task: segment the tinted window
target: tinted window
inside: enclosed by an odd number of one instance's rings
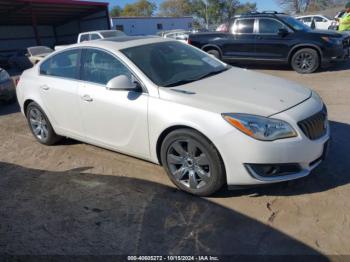
[[[122,75],[127,75],[131,80],[131,74],[129,70],[117,59],[113,56],[109,54],[102,51],[91,49],[87,49],[89,50],[84,50],[82,55],[83,59],[82,64],[82,69],[81,76],[82,80],[95,83],[106,85],[108,81],[117,76]]]
[[[91,34],[91,39],[89,40],[94,40],[101,39],[101,37],[97,34]]]
[[[175,86],[199,80],[204,77],[219,73],[227,69],[223,64],[210,56],[189,45],[185,45],[175,41],[169,42],[143,45],[120,50],[156,84],[160,86]]]
[[[234,33],[248,34],[252,34],[254,31],[254,25],[255,19],[239,19],[241,20],[236,20],[234,27]]]
[[[54,56],[48,60],[43,63],[40,68],[40,73],[45,75],[62,77],[67,78],[71,78],[73,79],[77,77],[79,50],[69,50],[71,51],[66,51],[58,54]]]
[[[301,19],[303,20],[301,21],[306,22],[311,22],[312,18],[310,17],[305,17]]]
[[[81,35],[80,40],[80,42],[89,41],[89,34],[83,34],[85,35]]]
[[[259,22],[259,33],[264,34],[277,34],[279,30],[280,29],[285,28],[285,26],[279,22],[275,20],[271,19],[260,19]]]
[[[321,17],[317,16],[315,17],[314,18],[315,22],[325,22],[326,20]]]

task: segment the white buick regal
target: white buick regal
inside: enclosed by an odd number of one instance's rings
[[[33,68],[24,72],[17,87],[17,96],[23,113],[35,138],[41,143],[51,145],[59,141],[60,137],[68,137],[137,157],[162,165],[175,185],[183,190],[196,195],[205,196],[212,194],[224,185],[246,185],[270,183],[290,180],[306,176],[323,160],[330,135],[326,108],[319,96],[311,90],[290,82],[262,74],[229,66],[222,62],[193,47],[171,40],[157,38],[119,37],[119,38],[85,42],[51,54]]]

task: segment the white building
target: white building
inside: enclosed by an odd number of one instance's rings
[[[112,28],[115,29],[120,30],[124,32],[128,35],[153,35],[160,31],[177,29],[190,30],[192,29],[193,17],[112,17]]]

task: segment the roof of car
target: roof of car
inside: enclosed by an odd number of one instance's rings
[[[122,36],[120,37],[115,37],[97,40],[92,41],[88,41],[73,45],[70,47],[96,47],[107,48],[117,50],[138,46],[156,43],[174,41],[169,39],[155,36]]]

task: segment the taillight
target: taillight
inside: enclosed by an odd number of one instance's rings
[[[190,38],[188,38],[187,41],[188,44],[191,45],[192,45],[192,42]]]
[[[17,87],[18,84],[20,80],[20,77],[17,77],[15,80],[15,86]]]

